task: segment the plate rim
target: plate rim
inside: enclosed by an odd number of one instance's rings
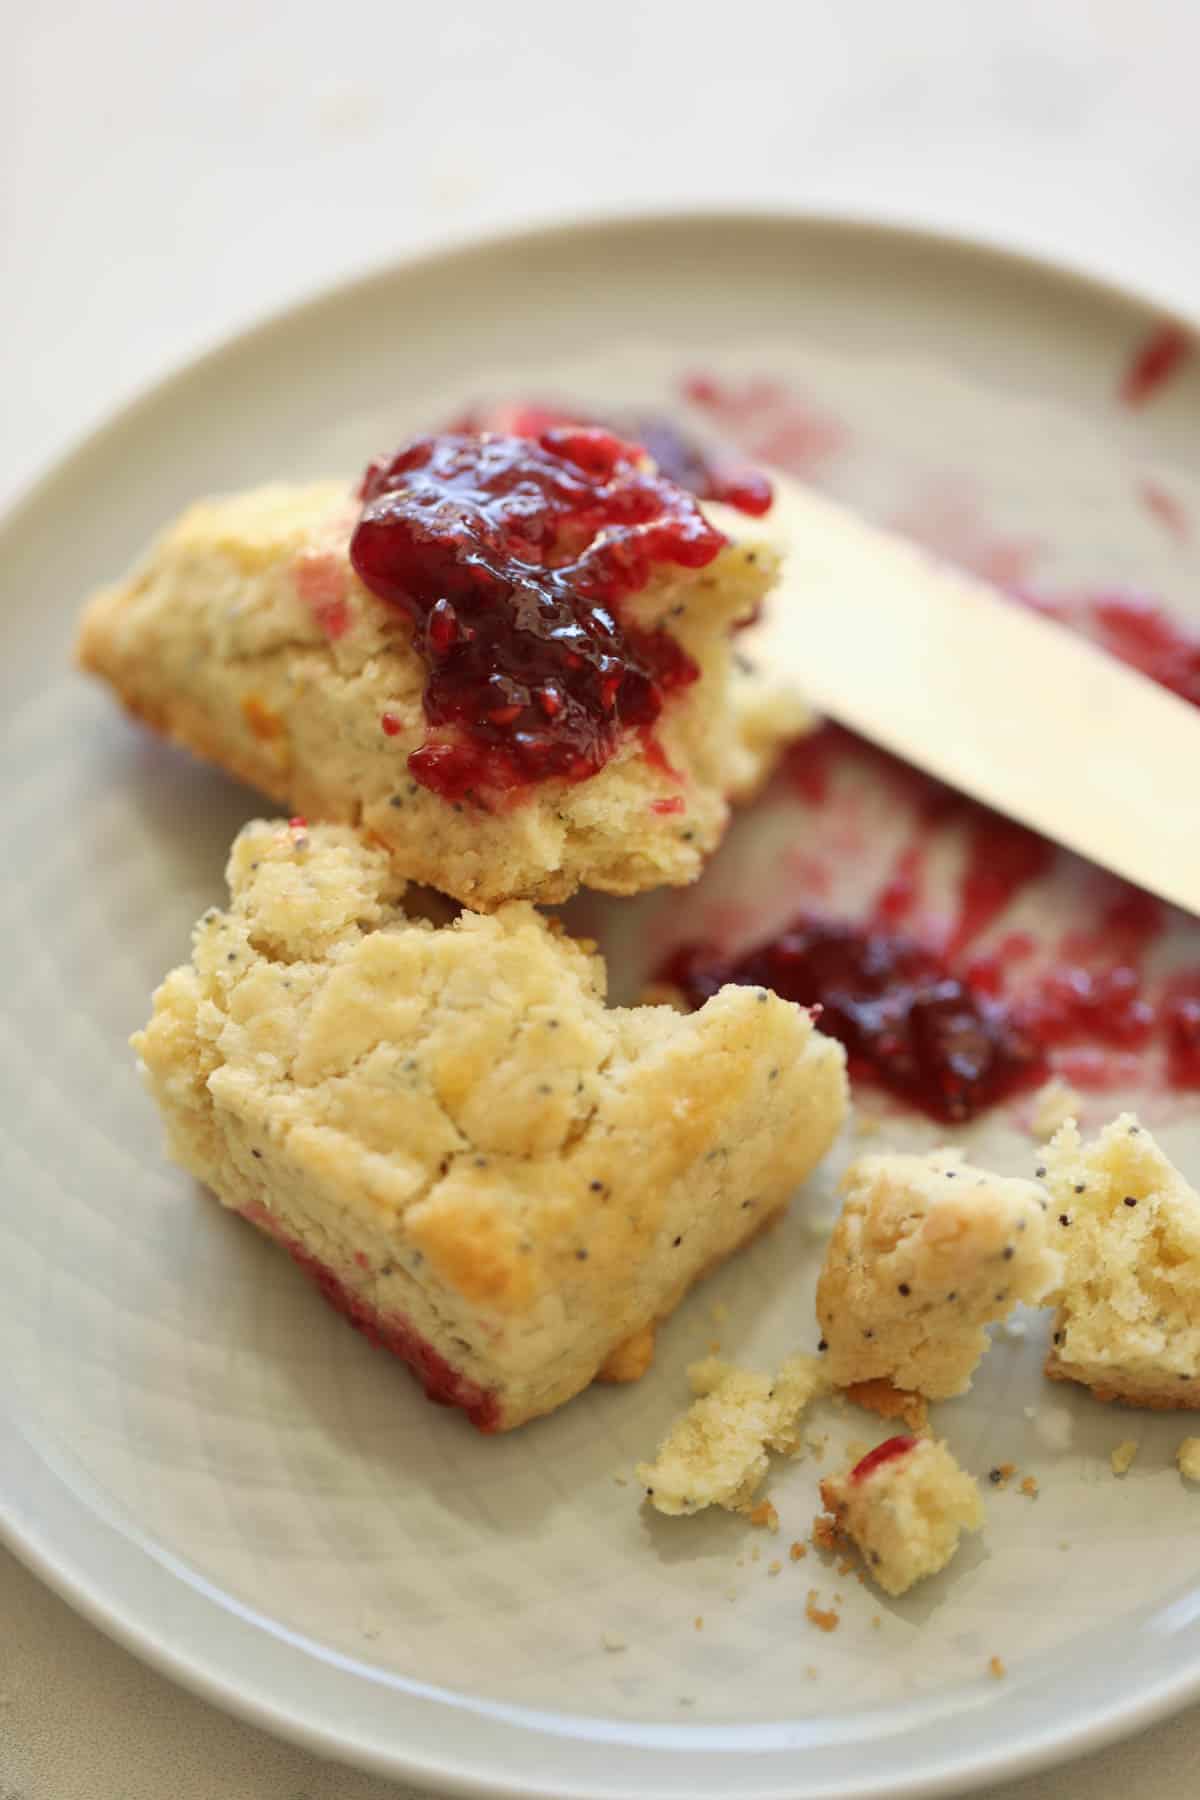
[[[0,511],[0,542],[32,516],[62,478],[72,476],[141,415],[226,358],[240,357],[279,330],[411,278],[523,248],[548,252],[619,233],[699,232],[740,227],[789,235],[817,230],[849,240],[890,240],[922,254],[942,254],[1000,266],[1090,301],[1141,313],[1149,324],[1177,325],[1192,335],[1200,330],[1200,305],[1189,311],[1068,258],[1061,260],[963,231],[863,212],[765,205],[688,206],[556,215],[530,224],[464,231],[374,263],[275,305],[197,349],[172,359],[66,444],[17,488]],[[322,1756],[441,1792],[479,1796],[483,1800],[548,1800],[568,1792],[582,1800],[607,1800],[633,1791],[591,1781],[547,1788],[534,1776],[482,1768],[480,1759],[415,1760],[404,1751],[379,1750],[307,1720],[295,1702],[242,1690],[194,1646],[181,1649],[151,1623],[132,1616],[128,1598],[108,1594],[78,1556],[64,1551],[14,1497],[0,1473],[0,1543],[76,1612],[142,1661],[207,1702],[248,1723]],[[1144,1689],[1116,1701],[1096,1717],[1080,1712],[1062,1727],[1032,1732],[1024,1740],[971,1749],[940,1770],[899,1774],[884,1787],[848,1772],[838,1786],[782,1788],[776,1780],[739,1791],[748,1800],[782,1800],[784,1792],[850,1800],[869,1794],[903,1800],[968,1792],[988,1782],[1011,1780],[1094,1752],[1200,1700],[1200,1654],[1192,1663],[1150,1678]],[[209,1605],[226,1607],[137,1540],[127,1539],[133,1549]],[[30,1444],[25,1446],[52,1482],[60,1479]],[[89,1515],[106,1530],[120,1529],[92,1508]]]

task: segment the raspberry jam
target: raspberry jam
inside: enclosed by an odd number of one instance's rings
[[[1138,348],[1123,378],[1119,394],[1125,405],[1134,408],[1142,406],[1167,383],[1189,356],[1192,346],[1190,334],[1174,323],[1165,323],[1156,329]]]
[[[1200,633],[1169,615],[1163,607],[1146,597],[1114,595],[1098,597],[1091,602],[1088,620],[1093,633],[1109,652],[1195,706],[1200,706]]]
[[[886,1440],[867,1453],[852,1469],[849,1476],[850,1482],[856,1485],[860,1484],[884,1465],[906,1455],[916,1447],[918,1440],[915,1436],[900,1434]]]
[[[351,562],[367,589],[413,621],[415,645],[428,666],[423,705],[431,736],[408,760],[414,779],[446,799],[489,803],[544,779],[582,780],[602,769],[626,731],[652,729],[668,695],[697,679],[698,666],[665,630],[641,628],[621,617],[622,602],[645,587],[657,565],[703,568],[727,540],[707,522],[693,498],[648,468],[639,449],[599,429],[551,426],[532,437],[462,433],[423,438],[367,472],[362,489],[363,510],[351,540]]]
[[[738,455],[698,441],[667,415],[645,412],[599,420],[583,409],[534,402],[503,403],[466,412],[450,429],[472,431],[490,430],[533,438],[554,427],[587,425],[610,429],[644,447],[663,476],[701,499],[720,502],[757,517],[769,511],[774,496],[770,481]]]
[[[242,1215],[285,1248],[296,1263],[313,1280],[326,1300],[373,1345],[395,1354],[411,1368],[431,1402],[460,1409],[480,1431],[491,1435],[499,1429],[501,1416],[498,1395],[483,1388],[455,1368],[400,1315],[382,1316],[368,1300],[312,1255],[306,1246],[284,1229],[273,1213],[257,1201],[241,1207]],[[354,1258],[359,1267],[367,1267],[367,1259],[360,1253]]]
[[[665,965],[660,978],[681,990],[693,1005],[701,1004],[727,982],[772,988],[783,997],[808,1007],[820,1007],[820,1028],[847,1046],[852,1074],[866,1074],[901,1099],[943,1122],[961,1123],[1030,1084],[1042,1070],[1041,1052],[1006,1005],[951,968],[939,954],[901,935],[844,921],[801,916],[774,939],[730,961],[702,945],[682,947]]]

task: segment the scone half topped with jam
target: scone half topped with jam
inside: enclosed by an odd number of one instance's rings
[[[136,1046],[167,1123],[172,1154],[222,1200],[284,1245],[357,1326],[410,1363],[433,1398],[461,1407],[484,1430],[507,1429],[558,1406],[598,1376],[629,1379],[649,1365],[655,1328],[699,1277],[775,1217],[836,1136],[846,1108],[844,1053],[801,1009],[761,989],[731,986],[687,1017],[667,1007],[605,1008],[603,962],[524,901],[438,925],[409,908],[392,858],[347,827],[250,823],[232,847],[229,910],[210,909],[197,927],[192,962],[167,976]]]
[[[555,426],[529,438],[484,432],[423,437],[369,470],[357,490],[341,482],[269,487],[194,505],[166,530],[131,576],[95,595],[85,612],[76,646],[81,665],[106,679],[132,713],[297,813],[361,826],[393,853],[406,874],[482,911],[512,897],[559,902],[581,885],[621,894],[692,881],[725,829],[731,794],[752,789],[764,748],[743,742],[745,707],[731,682],[731,631],[757,613],[778,568],[771,542],[720,506],[705,514],[690,494],[658,474],[644,452],[599,429]]]

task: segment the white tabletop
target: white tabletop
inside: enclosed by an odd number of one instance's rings
[[[10,496],[115,403],[227,331],[318,286],[418,246],[530,219],[688,203],[767,203],[919,221],[1054,255],[1200,314],[1199,6],[1190,0],[752,0],[720,7],[693,0],[583,7],[559,0],[414,5],[405,1],[221,0],[152,6],[145,0],[43,0],[36,6],[5,5],[0,81],[0,390],[4,397],[0,499]],[[406,1800],[397,1787],[335,1768],[212,1711],[110,1645],[0,1551],[0,1800]],[[1080,1765],[995,1790],[988,1800],[1193,1800],[1200,1757],[1200,1712]]]

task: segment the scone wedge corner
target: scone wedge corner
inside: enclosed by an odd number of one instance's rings
[[[620,615],[642,634],[667,634],[698,674],[669,695],[651,731],[628,728],[603,766],[586,779],[545,779],[496,800],[450,799],[414,778],[408,759],[430,741],[426,707],[429,651],[408,617],[364,586],[349,558],[360,502],[350,485],[334,481],[298,486],[274,485],[193,505],[164,531],[130,575],[96,593],[84,611],[75,646],[79,665],[108,683],[130,714],[265,794],[290,812],[365,828],[393,853],[405,873],[481,911],[512,897],[559,903],[581,886],[622,894],[693,881],[724,832],[732,801],[760,786],[786,736],[804,729],[804,711],[760,680],[731,680],[733,628],[756,614],[776,575],[779,555],[768,537],[722,507],[708,509],[728,541],[703,568],[659,563]],[[544,689],[546,707],[562,704]]]
[[[728,987],[692,1016],[664,1007],[606,1008],[602,961],[523,901],[437,925],[409,910],[388,854],[345,827],[255,822],[241,832],[230,855],[230,908],[209,910],[196,929],[193,960],[166,977],[136,1047],[167,1124],[171,1153],[223,1202],[283,1244],[358,1327],[408,1361],[432,1398],[460,1407],[485,1431],[508,1429],[560,1405],[599,1375],[636,1375],[647,1365],[653,1331],[700,1276],[772,1220],[832,1142],[847,1106],[844,1054],[800,1009],[763,990]]]

